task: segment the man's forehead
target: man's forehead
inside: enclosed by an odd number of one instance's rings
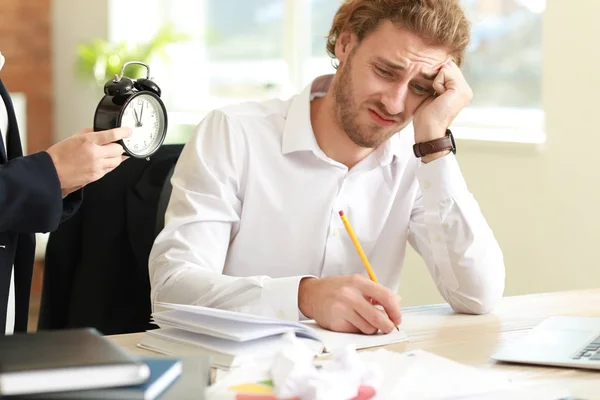
[[[433,75],[438,73],[442,66],[452,59],[452,57],[448,55],[444,58],[434,60],[429,58],[412,57],[409,55],[395,55],[390,57],[375,55],[374,58],[375,62],[381,63],[391,68],[401,70],[416,69],[421,73],[425,75]]]
[[[424,74],[433,74],[433,73],[437,74],[442,67],[452,59],[452,58],[453,57],[449,56],[442,60],[444,61],[438,62],[432,65],[427,63],[415,62],[415,64],[421,68],[421,72]]]
[[[444,46],[433,43],[408,30],[393,24],[389,21],[385,21],[380,24],[377,29],[365,38],[366,44],[366,51],[373,57],[380,57],[406,68],[410,67],[412,68],[416,67],[430,73],[438,72],[442,66],[452,58],[449,49]]]

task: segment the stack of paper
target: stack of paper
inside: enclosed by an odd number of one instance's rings
[[[249,314],[196,306],[165,303],[160,303],[161,307],[166,310],[152,314],[153,322],[161,328],[147,331],[138,346],[167,355],[206,354],[211,355],[214,366],[227,369],[252,361],[272,359],[277,352],[282,335],[288,332],[292,332],[305,343],[317,355],[331,352],[337,348],[352,344],[358,349],[375,347],[407,340],[406,333],[397,331],[387,334],[364,335],[332,332],[321,328],[312,321],[305,323],[275,319]]]

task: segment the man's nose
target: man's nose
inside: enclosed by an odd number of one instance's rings
[[[408,89],[407,85],[404,83],[402,84],[395,85],[388,90],[382,98],[382,103],[383,103],[388,114],[392,115],[396,115],[401,113],[405,110],[405,106],[407,95]]]

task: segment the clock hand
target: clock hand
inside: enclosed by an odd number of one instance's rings
[[[136,127],[140,127],[141,125],[140,119],[137,113],[137,111],[134,107],[134,113],[136,120]]]
[[[140,123],[141,125],[141,121],[143,117],[144,104],[146,103],[142,103],[141,107],[140,118]]]

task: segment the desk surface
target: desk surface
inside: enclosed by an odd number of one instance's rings
[[[410,342],[387,346],[388,350],[399,351],[423,349],[458,362],[488,368],[500,369],[517,373],[523,380],[535,379],[570,389],[571,394],[582,399],[600,399],[600,372],[553,367],[528,366],[511,364],[497,363],[488,357],[501,345],[523,335],[530,329],[547,317],[556,315],[595,316],[600,317],[600,289],[593,289],[508,297],[504,298],[502,303],[493,313],[479,316],[455,314],[448,305],[435,305],[405,308],[403,312],[403,322],[401,328],[408,334]],[[135,347],[143,333],[107,336],[132,353],[146,355],[153,353]]]

